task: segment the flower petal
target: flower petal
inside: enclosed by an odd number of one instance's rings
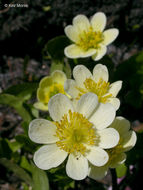
[[[63,115],[68,113],[69,110],[73,111],[73,107],[72,103],[66,95],[61,94],[57,94],[51,98],[48,104],[49,111],[50,115],[54,121],[60,121],[62,119]]]
[[[74,17],[73,22],[73,26],[77,28],[80,33],[82,33],[84,31],[88,31],[88,30],[90,26],[90,24],[88,18],[84,15],[76,15],[78,16]]]
[[[78,58],[83,54],[83,50],[78,46],[74,44],[68,46],[64,49],[64,53],[67,57],[72,58]]]
[[[88,173],[88,163],[87,159],[83,156],[81,155],[78,157],[76,157],[72,154],[70,154],[67,162],[66,169],[67,175],[73,179],[77,180],[81,180],[85,178],[86,178],[86,177]]]
[[[87,50],[86,51],[82,50],[82,54],[79,56],[82,58],[88,57],[94,55],[95,54],[97,50],[92,48],[91,48]]]
[[[104,41],[102,43],[107,46],[108,45],[112,43],[117,37],[119,33],[119,30],[114,28],[113,29],[109,29],[105,31],[104,30],[103,36],[104,34]]]
[[[98,145],[99,146],[102,148],[106,149],[114,147],[118,144],[119,140],[119,133],[113,128],[108,128],[104,129],[96,132],[98,133],[100,137],[100,141]]]
[[[85,51],[77,45],[73,44],[68,46],[64,49],[64,51],[65,55],[70,58],[80,58],[81,57],[82,58],[91,56],[96,53],[96,49],[89,49],[86,51]]]
[[[89,119],[89,121],[93,123],[94,124],[96,129],[101,130],[109,126],[113,121],[115,117],[116,112],[114,107],[109,103],[104,104],[100,103],[99,106],[95,112]]]
[[[98,64],[94,67],[93,72],[93,77],[96,83],[97,82],[100,80],[101,77],[104,81],[108,82],[109,74],[108,75],[108,70],[106,66],[101,64]]]
[[[37,109],[40,110],[47,111],[48,109],[48,105],[45,104],[41,102],[35,102],[33,106]]]
[[[83,65],[76,65],[78,66],[74,67],[73,72],[73,77],[75,78],[76,82],[79,87],[84,88],[85,87],[83,83],[84,83],[84,82],[87,78],[91,78],[92,76],[91,72],[87,69],[89,68],[87,68]]]
[[[130,131],[127,133],[126,134],[124,137],[123,145],[124,151],[128,151],[135,146],[137,139],[136,133],[134,131]]]
[[[112,94],[113,97],[116,97],[122,86],[122,81],[117,81],[113,83],[109,86],[110,88],[108,92]]]
[[[70,95],[72,98],[76,98],[77,97],[79,92],[76,87],[77,86],[75,80],[69,79],[67,79],[64,85],[64,89],[66,93]]]
[[[96,50],[96,52],[92,57],[93,60],[96,61],[100,60],[105,54],[106,54],[107,50],[106,46],[101,46],[100,48]]]
[[[79,38],[79,31],[76,29],[79,29],[71,25],[67,25],[69,26],[65,27],[64,32],[65,30],[65,33],[70,40],[74,42],[78,42]]]
[[[93,146],[91,147],[89,147],[89,151],[86,156],[86,157],[93,165],[98,166],[102,166],[106,164],[109,158],[109,157],[106,151],[105,151],[99,147]]]
[[[64,72],[63,72],[59,70],[55,70],[51,75],[53,82],[54,82],[64,85],[64,81],[65,82],[67,78]]]
[[[116,110],[118,110],[120,106],[120,100],[117,98],[108,98],[108,102],[112,104]]]
[[[121,164],[125,162],[126,158],[127,157],[125,153],[122,153],[118,154],[113,158],[111,163],[110,164],[110,168],[115,168]]]
[[[34,157],[34,161],[38,168],[39,167],[41,169],[46,170],[51,169],[51,168],[59,166],[66,158],[68,154],[68,153],[58,148],[56,144],[52,144],[48,145],[42,146],[39,150],[35,152]]]
[[[45,119],[35,119],[30,123],[29,128],[29,129],[28,133],[31,140],[37,143],[44,144],[50,143],[54,143],[59,139],[55,136],[54,136],[56,133],[56,126],[51,122]]]
[[[40,88],[44,88],[51,85],[53,82],[52,77],[51,76],[47,76],[43,78],[42,78],[39,85]]]
[[[80,99],[77,104],[77,112],[81,113],[82,114],[87,118],[90,116],[98,105],[98,98],[96,94],[92,93],[87,93],[83,95],[82,95]]]
[[[97,12],[99,13],[94,14],[92,18],[91,19],[91,24],[94,31],[98,31],[102,32],[104,29],[106,25],[106,17],[104,13],[100,12]]]
[[[121,137],[122,136],[128,132],[130,128],[130,122],[126,119],[122,117],[116,117],[112,124],[110,126],[111,128],[115,128],[119,133]]]
[[[109,166],[107,164],[103,166],[99,167],[95,166],[91,164],[89,166],[89,171],[88,176],[93,179],[95,180],[99,180],[103,178],[107,175],[107,173]]]
[[[45,101],[45,89],[43,88],[38,88],[37,93],[37,97],[38,101],[43,103],[44,105]]]

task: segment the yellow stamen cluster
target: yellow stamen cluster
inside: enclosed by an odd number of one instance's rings
[[[69,153],[77,154],[80,153],[84,155],[88,150],[87,151],[86,145],[94,145],[96,140],[95,131],[92,126],[94,125],[88,121],[82,114],[75,112],[71,112],[71,110],[69,110],[69,113],[64,115],[61,121],[59,122],[55,122],[55,123],[57,127],[56,131],[56,135],[59,139],[60,140],[56,143],[59,148]],[[98,135],[97,138],[98,140]]]
[[[91,26],[88,31],[84,31],[83,33],[79,35],[79,40],[77,44],[79,46],[84,50],[86,51],[91,48],[98,49],[96,48],[100,48],[100,44],[104,39],[103,33],[99,31],[93,31],[93,29]]]
[[[112,97],[112,94],[105,94],[108,93],[110,83],[109,82],[105,82],[101,77],[97,83],[93,80],[91,78],[87,78],[84,82],[85,89],[78,87],[76,87],[79,91],[78,97],[75,99],[78,99],[84,94],[88,92],[90,92],[95,93],[98,97],[98,101],[102,103],[106,103],[108,100],[108,98]]]
[[[59,93],[65,94],[63,85],[55,83],[54,83],[49,87],[44,89],[44,94],[45,100],[44,98],[44,103],[48,103],[51,97]]]

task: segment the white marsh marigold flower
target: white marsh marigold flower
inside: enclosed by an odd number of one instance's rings
[[[90,21],[85,15],[77,15],[73,20],[73,25],[68,25],[65,29],[65,33],[67,36],[74,44],[67,46],[64,51],[66,56],[70,58],[82,58],[92,56],[92,58],[96,61],[100,59],[106,54],[107,48],[106,46],[113,42],[116,38],[117,37],[119,32],[118,29],[113,28],[104,31],[104,29],[106,25],[106,17],[104,13],[100,12],[94,14]]]
[[[48,103],[51,97],[59,93],[66,94],[66,92],[64,90],[64,83],[67,79],[65,73],[59,70],[55,70],[51,75],[52,76],[47,76],[43,78],[42,79],[39,84],[39,87],[37,91],[37,95],[38,103],[37,101],[34,105],[34,107],[40,110],[44,110],[44,111],[48,110]]]
[[[111,123],[110,127],[115,129],[119,132],[120,138],[119,142],[118,143],[114,148],[108,149],[107,150],[109,156],[109,160],[108,161],[104,166],[100,167],[92,166],[94,165],[90,164],[89,175],[88,173],[89,177],[90,177],[96,180],[99,179],[101,179],[106,175],[109,168],[115,168],[121,164],[125,162],[126,158],[126,154],[125,153],[134,147],[137,139],[136,134],[133,130],[130,130],[130,125],[129,121],[122,117],[116,117],[112,124]]]
[[[109,158],[108,153],[103,149],[108,149],[113,147],[117,145],[119,140],[119,133],[115,129],[107,127],[111,124],[115,117],[115,111],[114,107],[110,104],[105,104],[99,103],[96,95],[92,93],[87,93],[82,96],[79,100],[75,108],[72,102],[67,96],[62,94],[58,94],[52,97],[49,102],[48,106],[50,115],[54,122],[49,121],[45,119],[36,119],[31,122],[29,128],[29,136],[32,141],[42,144],[46,144],[39,149],[34,155],[34,161],[37,166],[42,169],[47,170],[59,166],[67,157],[66,171],[67,175],[72,178],[76,180],[81,180],[85,178],[88,174],[89,167],[89,163],[91,163],[95,166],[102,166],[106,164]]]
[[[98,101],[104,104],[109,103],[110,103],[114,106],[116,110],[119,108],[120,104],[120,102],[118,98],[116,98],[117,95],[122,85],[122,81],[117,81],[111,84],[108,81],[109,76],[107,67],[106,66],[101,64],[97,64],[94,68],[93,70],[93,74],[83,65],[79,65],[74,68],[73,71],[73,76],[75,80],[69,79],[65,82],[64,88],[67,93],[76,101],[77,100],[84,94],[88,92],[90,92],[95,93],[98,97]]]

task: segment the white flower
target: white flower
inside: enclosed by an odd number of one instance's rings
[[[92,56],[92,58],[96,61],[100,59],[106,54],[107,48],[106,46],[113,42],[116,38],[117,37],[119,32],[118,29],[113,28],[104,31],[104,29],[106,25],[106,17],[104,13],[100,12],[98,12],[92,16],[91,20],[90,20],[84,15],[77,15],[73,20],[73,25],[68,25],[65,29],[65,33],[67,36],[74,44],[67,46],[64,51],[66,56],[70,58],[80,58]]]
[[[101,167],[97,167],[91,164],[90,163],[89,175],[88,173],[89,177],[90,177],[97,180],[97,179],[101,179],[106,175],[109,168],[115,168],[126,161],[126,156],[125,152],[129,151],[130,149],[134,147],[137,139],[136,134],[134,131],[130,130],[130,125],[129,121],[122,117],[116,117],[114,121],[110,126],[110,127],[115,129],[119,132],[120,138],[118,145],[113,148],[107,150],[109,156],[109,160],[108,161],[105,165]]]
[[[37,91],[37,96],[38,102],[34,103],[34,107],[37,109],[45,111],[49,110],[48,109],[48,103],[51,97],[59,93],[66,94],[64,90],[64,83],[67,79],[65,73],[59,70],[55,70],[50,76],[43,77],[39,84],[39,87]]]
[[[67,157],[66,171],[67,175],[75,180],[79,180],[83,179],[87,176],[89,168],[89,162],[96,166],[102,166],[106,164],[108,160],[108,153],[103,149],[108,149],[116,146],[119,140],[119,134],[115,129],[111,128],[106,128],[111,124],[115,117],[115,111],[114,107],[110,104],[105,104],[99,103],[96,95],[92,93],[87,93],[82,96],[74,108],[72,101],[66,96],[62,94],[58,94],[52,97],[49,102],[48,106],[50,115],[54,122],[49,121],[44,119],[36,119],[31,122],[29,128],[29,136],[32,141],[42,144],[46,144],[39,149],[34,155],[34,161],[37,166],[43,170],[47,170],[59,166]]]
[[[67,93],[75,100],[77,100],[81,97],[80,96],[88,92],[90,92],[95,93],[98,97],[98,101],[105,104],[106,103],[110,103],[114,106],[116,110],[119,108],[120,104],[120,102],[118,98],[116,98],[117,95],[122,85],[122,81],[117,81],[111,84],[108,81],[109,76],[107,67],[106,66],[101,64],[97,64],[94,68],[93,70],[93,74],[83,65],[79,65],[74,68],[73,71],[73,76],[75,80],[69,79],[65,82],[64,88]]]

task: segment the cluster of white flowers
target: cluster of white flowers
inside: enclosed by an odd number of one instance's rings
[[[66,160],[66,172],[69,177],[76,180],[82,180],[88,176],[94,179],[101,179],[106,175],[109,168],[115,168],[126,160],[126,156],[125,152],[131,149],[136,144],[136,135],[134,131],[130,130],[130,125],[129,121],[122,117],[116,117],[116,111],[120,105],[120,101],[116,97],[122,86],[122,81],[117,81],[111,84],[108,81],[109,76],[107,66],[98,63],[94,68],[92,73],[83,65],[77,65],[73,70],[73,79],[67,79],[65,75],[62,71],[56,71],[49,77],[45,77],[40,83],[37,93],[38,101],[35,105],[38,109],[48,110],[53,122],[45,119],[36,119],[31,122],[29,126],[29,136],[32,141],[41,144],[46,144],[34,153],[34,162],[41,169],[46,170],[57,167]],[[91,56],[95,60],[99,60],[106,52],[106,46],[112,42],[118,35],[118,29],[112,29],[103,32],[106,22],[106,16],[102,13],[96,13],[90,21],[83,15],[76,16],[73,20],[73,25],[67,26],[65,30],[66,35],[75,43],[65,48],[65,54],[67,57],[74,58]]]

